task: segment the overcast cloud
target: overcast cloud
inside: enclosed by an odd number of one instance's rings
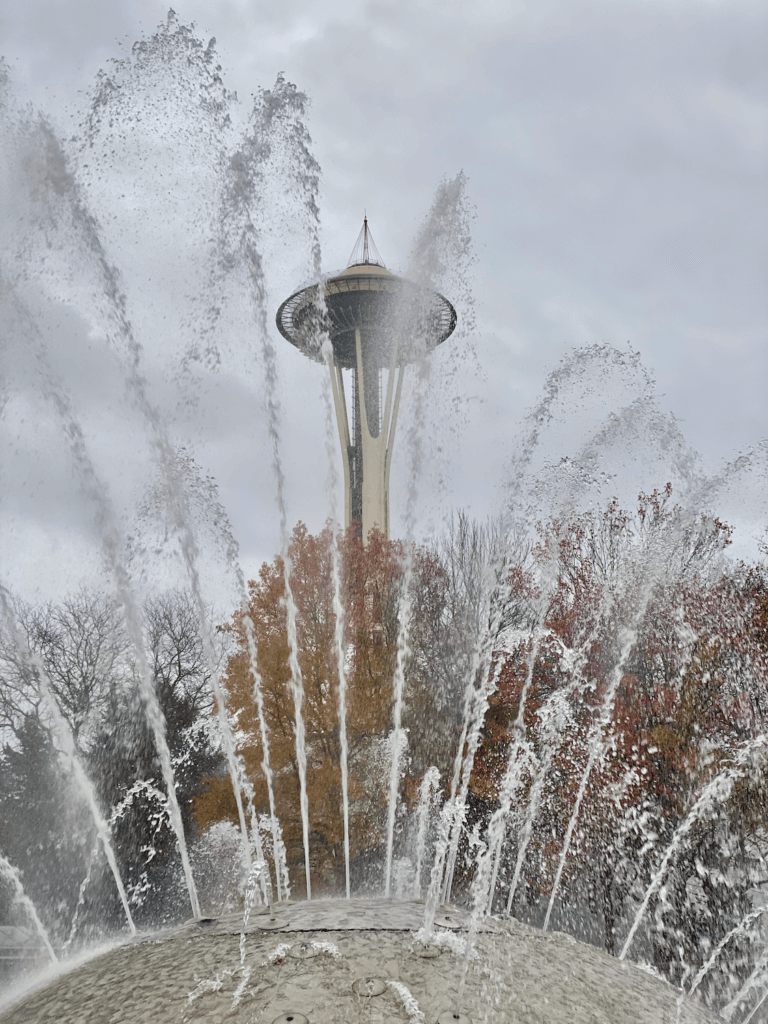
[[[766,171],[768,151],[768,8],[764,2],[492,2],[307,2],[180,2],[174,6],[181,22],[195,21],[200,38],[216,37],[226,85],[244,99],[282,73],[310,96],[309,128],[323,173],[321,203],[324,268],[344,266],[366,209],[378,247],[389,267],[406,269],[410,245],[441,179],[464,171],[475,208],[475,332],[464,344],[479,360],[448,352],[440,357],[466,374],[466,397],[440,453],[429,435],[436,470],[421,496],[422,532],[456,506],[483,517],[501,507],[504,479],[524,412],[534,404],[550,371],[577,346],[603,342],[637,351],[656,379],[661,410],[674,412],[687,439],[711,470],[768,437],[768,364]],[[0,4],[0,50],[9,65],[14,91],[65,125],[99,70],[166,19],[167,8],[158,2],[33,1],[21,4]],[[204,392],[195,415],[198,459],[219,485],[250,575],[280,547],[256,373],[228,370]],[[47,591],[29,551],[69,552],[65,582],[75,582],[90,542],[79,543],[72,486],[54,453],[46,470],[42,453],[57,448],[38,439],[29,449],[20,441],[3,466],[6,526],[4,577],[17,587]],[[320,367],[308,363],[275,334],[280,360],[289,520],[319,528],[328,512]],[[77,402],[101,418],[104,452],[128,450],[123,426],[108,423],[108,365],[89,356],[85,327],[66,322],[61,342],[69,368],[82,359]],[[268,271],[272,319],[281,300],[306,277],[308,255],[288,246]],[[394,531],[403,530],[405,454],[402,434],[396,460],[393,502]],[[765,478],[754,483],[744,530],[754,537],[765,520]],[[741,494],[724,511],[738,520]],[[567,446],[567,430],[551,443]],[[143,324],[152,323],[149,298]]]

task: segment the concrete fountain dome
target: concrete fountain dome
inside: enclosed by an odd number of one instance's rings
[[[424,905],[417,901],[351,898],[315,900],[253,908],[249,914],[237,913],[192,922],[170,931],[141,936],[81,964],[0,1010],[0,1024],[225,1024],[536,1024],[715,1024],[719,1019],[696,1001],[628,961],[621,961],[564,934],[533,929],[513,919],[484,919],[467,956],[469,915],[453,906],[441,906],[430,941],[423,942]]]

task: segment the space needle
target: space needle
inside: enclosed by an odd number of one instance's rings
[[[342,455],[345,492],[345,527],[352,525],[365,542],[374,527],[390,537],[389,486],[393,447],[406,367],[420,360],[451,335],[456,325],[456,310],[444,296],[388,271],[373,242],[366,217],[345,271],[295,292],[280,307],[275,318],[279,332],[309,358],[328,365]],[[345,387],[345,370],[350,377]]]

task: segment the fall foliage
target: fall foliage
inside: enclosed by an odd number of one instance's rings
[[[457,663],[452,683],[441,676],[438,663],[455,637],[455,622],[448,610],[449,580],[435,554],[415,546],[408,554],[411,571],[407,571],[405,546],[373,531],[364,546],[351,530],[339,538],[346,663],[351,858],[361,879],[382,845],[391,752],[388,745],[401,601],[407,578],[410,582],[413,609],[406,666],[406,714],[409,754],[404,785],[409,792],[430,764],[447,767],[456,744]],[[308,750],[307,787],[310,816],[313,888],[340,891],[344,870],[338,681],[333,602],[332,534],[330,526],[314,537],[301,523],[293,531],[288,551],[292,594],[296,604],[299,660],[304,688],[303,714]],[[262,566],[257,580],[250,581],[248,614],[256,641],[277,806],[291,868],[304,864],[286,611],[283,558],[278,557]],[[235,714],[242,739],[240,750],[254,793],[257,812],[268,813],[268,797],[244,617],[239,611],[231,626],[238,647],[228,663],[225,679],[231,713]],[[236,807],[228,778],[212,778],[195,801],[194,815],[201,829],[223,818],[236,819]]]
[[[557,899],[564,920],[586,906],[603,924],[605,949],[614,951],[676,831],[689,818],[706,786],[725,769],[733,770],[766,731],[768,663],[765,567],[733,566],[722,558],[731,530],[718,519],[702,515],[689,519],[672,503],[670,488],[641,497],[634,515],[611,503],[606,510],[542,524],[525,576],[515,586],[539,612],[539,627],[502,640],[495,651],[498,686],[493,694],[471,782],[480,819],[497,805],[501,778],[515,742],[520,763],[497,898],[504,907],[518,857],[522,858],[522,877],[513,898],[513,910],[525,918],[547,903],[583,779],[587,778]],[[674,981],[683,982],[751,906],[748,892],[764,872],[766,771],[755,758],[726,794],[691,822],[687,839],[649,906],[651,952],[655,965]],[[746,949],[744,937],[728,946],[729,963],[736,974]],[[521,700],[530,673],[524,708],[524,737],[514,733]]]

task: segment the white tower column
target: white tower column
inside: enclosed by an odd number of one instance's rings
[[[330,375],[333,398],[342,455],[344,482],[344,513],[345,529],[351,524],[351,480],[350,453],[351,443],[346,401],[341,367],[329,356],[327,360]]]
[[[357,399],[360,403],[359,428],[360,437],[352,445],[341,367],[334,363],[329,365],[344,471],[345,497],[345,526],[349,527],[352,520],[353,461],[355,448],[359,453],[362,493],[361,533],[364,543],[375,526],[389,539],[390,534],[389,511],[389,486],[392,455],[405,366],[396,366],[396,352],[393,351],[389,369],[385,401],[377,437],[370,430],[365,397],[366,390],[360,329],[355,328],[357,388]]]

